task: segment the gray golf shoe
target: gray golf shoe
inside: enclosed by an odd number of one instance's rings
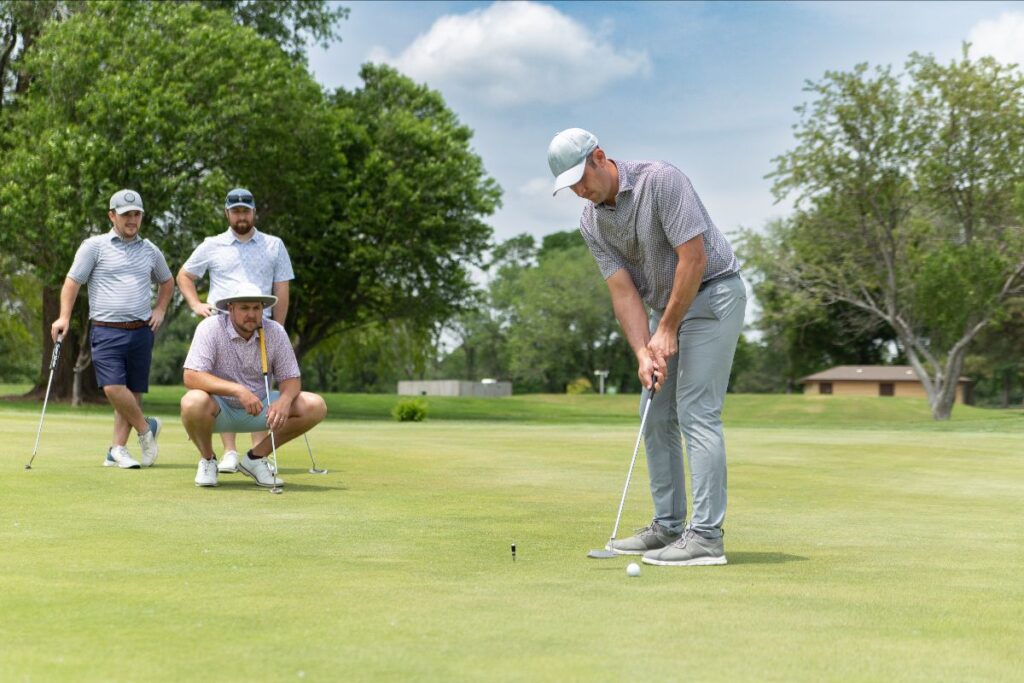
[[[724,551],[724,545],[722,537],[711,539],[704,537],[687,528],[679,539],[663,548],[644,553],[642,560],[645,564],[669,566],[692,566],[725,565],[727,561]]]
[[[642,555],[649,551],[663,548],[677,539],[679,535],[672,532],[655,521],[646,527],[637,530],[634,535],[624,539],[611,541],[608,545],[608,549],[619,555]]]

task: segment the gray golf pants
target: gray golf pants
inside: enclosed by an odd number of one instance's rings
[[[686,520],[686,494],[680,428],[685,439],[690,471],[693,505],[690,528],[708,538],[720,538],[726,510],[726,455],[721,416],[736,345],[743,326],[746,303],[746,289],[739,276],[710,284],[695,297],[678,331],[678,353],[668,361],[668,376],[653,399],[644,430],[644,440],[654,508],[654,521],[676,533],[683,532]],[[650,320],[651,332],[656,329],[661,316],[655,311]],[[641,412],[647,397],[645,391],[641,399]]]

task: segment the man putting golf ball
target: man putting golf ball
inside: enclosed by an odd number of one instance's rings
[[[555,178],[554,193],[567,188],[586,200],[579,228],[608,285],[615,314],[637,359],[639,377],[644,389],[641,411],[651,390],[656,389],[642,428],[655,513],[650,524],[631,537],[609,542],[608,549],[617,554],[642,555],[644,563],[659,565],[725,565],[722,527],[726,509],[726,457],[721,415],[736,345],[744,321],[746,291],[732,247],[710,218],[688,178],[676,167],[661,161],[622,161],[609,159],[593,134],[578,127],[558,132],[548,147],[548,163]],[[680,428],[685,438],[692,486],[693,511],[686,525],[686,494]]]
[[[212,444],[213,432],[256,432],[267,429],[272,433],[239,459],[239,470],[253,479],[258,486],[274,489],[285,483],[271,471],[266,459],[276,448],[309,431],[326,417],[326,404],[320,395],[302,391],[299,367],[286,332],[281,325],[263,317],[263,307],[276,304],[276,296],[263,294],[257,285],[243,282],[215,303],[226,314],[207,318],[198,325],[184,365],[184,383],[189,390],[181,400],[181,416],[184,427],[201,455],[195,480],[196,486],[213,487],[218,485],[218,470]],[[269,380],[265,381],[266,372],[278,382],[279,392],[269,392]],[[261,342],[265,346],[266,362],[262,359]]]

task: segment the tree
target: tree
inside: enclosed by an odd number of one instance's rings
[[[340,39],[336,28],[339,22],[348,17],[349,9],[342,7],[331,7],[323,0],[276,0],[269,2],[262,0],[201,0],[201,4],[209,9],[228,13],[237,24],[251,28],[262,37],[275,41],[296,60],[304,59],[304,47],[310,39],[324,46],[331,40]],[[50,24],[67,18],[74,12],[87,9],[91,3],[75,0],[0,0],[0,116],[5,105],[26,92],[30,81],[29,74],[20,66],[25,56],[31,52],[38,37]],[[130,0],[139,5],[153,0]],[[173,0],[177,2],[194,2],[194,0]]]
[[[497,246],[493,251],[491,267],[496,273],[489,287],[486,311],[464,327],[461,351],[467,360],[475,356],[486,358],[487,363],[500,362],[500,368],[488,368],[487,375],[510,378],[518,391],[564,392],[569,384],[581,378],[592,379],[596,370],[610,370],[608,384],[622,388],[637,385],[631,352],[614,317],[607,288],[578,231],[567,231],[545,237],[539,250],[530,235],[520,235]]]
[[[1017,69],[986,58],[971,61],[965,45],[963,57],[943,66],[929,56],[911,55],[903,75],[893,75],[891,68],[878,68],[872,74],[864,64],[849,72],[827,72],[821,81],[806,85],[816,100],[797,108],[802,117],[796,127],[796,147],[775,159],[774,188],[777,197],[796,194],[798,210],[779,237],[778,268],[784,275],[781,285],[817,304],[845,303],[870,318],[889,325],[926,390],[934,418],[948,419],[967,350],[979,331],[1003,314],[1009,301],[1024,293],[1024,242],[1019,198],[1024,191],[1024,80]]]
[[[1004,408],[1009,406],[1020,386],[1020,381],[1024,374],[1024,356],[1021,352],[1024,347],[1024,301],[1017,300],[1009,308],[1006,315],[983,330],[972,347],[972,352],[965,361],[966,374],[974,380],[974,401],[994,404]]]
[[[0,173],[0,248],[38,275],[43,287],[42,334],[48,338],[48,325],[57,315],[59,287],[82,238],[108,230],[106,198],[125,185],[142,191],[148,210],[143,232],[164,250],[173,271],[201,238],[223,229],[219,207],[225,190],[241,177],[260,195],[262,219],[286,230],[295,225],[322,225],[332,204],[322,189],[332,176],[330,153],[337,130],[335,112],[327,107],[319,87],[308,73],[275,44],[236,24],[226,12],[209,10],[196,3],[93,3],[44,31],[22,65],[32,84],[10,115]],[[66,347],[77,353],[79,370],[89,351],[85,338],[87,307],[80,301]],[[63,362],[53,390],[56,399],[70,394],[72,364]],[[48,339],[42,354],[37,391],[45,385],[50,347]],[[146,49],[125,49],[124,35]]]
[[[38,316],[39,282],[31,274],[10,263],[10,258],[0,254],[0,271],[9,274],[0,280],[0,382],[25,382],[34,378],[36,369],[35,356],[30,350],[38,343],[32,323]]]
[[[336,30],[339,22],[349,16],[349,8],[332,7],[322,0],[275,0],[271,2],[264,0],[201,0],[201,4],[209,9],[226,11],[232,15],[237,24],[251,28],[261,36],[277,43],[295,59],[304,60],[306,43],[311,39],[325,48],[330,41],[341,39]],[[188,2],[194,0],[176,0],[180,2]]]
[[[743,351],[751,354],[768,355],[771,359],[764,370],[778,376],[777,386],[788,393],[798,389],[798,380],[802,377],[836,365],[851,364],[877,364],[896,361],[890,350],[897,340],[891,328],[880,319],[864,316],[859,309],[841,301],[825,307],[787,278],[788,274],[782,266],[788,262],[787,254],[792,226],[785,219],[771,222],[764,231],[745,230],[739,240],[737,250],[760,310],[756,328],[763,334],[760,343],[747,345]],[[755,383],[760,386],[767,386],[767,377],[762,377]]]
[[[416,84],[388,66],[365,65],[360,72],[365,86],[354,91],[337,90],[331,99],[337,126],[332,149],[333,176],[320,187],[320,194],[331,202],[327,219],[295,226],[290,246],[299,290],[287,325],[297,338],[295,349],[300,358],[321,342],[364,325],[396,320],[425,330],[473,306],[473,288],[469,267],[480,262],[492,230],[480,218],[492,213],[500,203],[500,188],[485,173],[481,159],[470,150],[471,129],[461,124],[437,92]]]

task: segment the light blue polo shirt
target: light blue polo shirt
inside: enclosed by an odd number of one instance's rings
[[[182,267],[186,272],[199,279],[209,271],[210,285],[207,302],[211,304],[232,294],[237,284],[248,283],[257,285],[262,293],[272,295],[273,283],[294,280],[294,273],[286,247],[280,238],[262,233],[254,227],[252,237],[243,243],[230,228],[223,233],[205,239],[194,251]]]
[[[137,235],[127,242],[112,229],[108,233],[87,238],[79,247],[67,276],[80,284],[87,283],[90,319],[105,322],[126,322],[150,319],[152,310],[152,283],[162,284],[173,277],[162,253],[152,242]]]

